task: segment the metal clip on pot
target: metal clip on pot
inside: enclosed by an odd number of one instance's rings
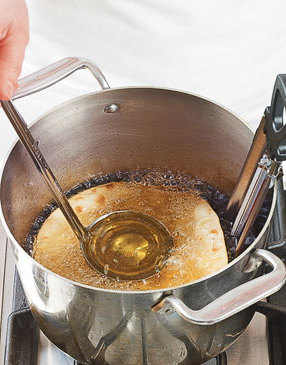
[[[278,75],[275,84],[270,107],[266,107],[264,115],[255,135],[246,160],[230,200],[225,214],[228,219],[234,221],[232,232],[238,239],[236,255],[242,252],[244,241],[255,220],[269,189],[280,174],[282,161],[286,160],[286,128],[283,124],[283,113],[286,107],[286,75]],[[286,272],[285,266],[281,260],[270,252],[262,249],[256,249],[251,256],[257,261],[264,261],[272,268],[271,272],[241,285],[231,290],[199,310],[191,310],[181,299],[174,295],[169,295],[162,298],[152,307],[153,311],[161,313],[171,313],[175,310],[186,321],[203,325],[210,325],[221,321],[239,312],[280,289],[284,285]]]
[[[237,183],[228,205],[225,215],[229,220],[234,221],[231,234],[238,239],[236,251],[236,256],[240,254],[244,248],[244,243],[264,201],[267,194],[268,190],[279,176],[281,172],[281,164],[286,158],[286,126],[283,125],[283,112],[285,112],[286,102],[286,75],[278,75],[275,83],[270,107],[266,107],[261,123],[257,130],[251,147]]]

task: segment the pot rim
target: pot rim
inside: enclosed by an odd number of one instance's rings
[[[259,234],[250,246],[241,254],[236,258],[231,261],[225,266],[219,270],[213,273],[191,282],[177,286],[150,290],[133,290],[105,289],[87,285],[68,279],[48,269],[37,261],[24,250],[14,237],[7,224],[2,209],[1,193],[0,196],[0,219],[7,234],[9,239],[18,247],[28,260],[41,269],[47,271],[59,279],[63,280],[69,284],[92,290],[96,290],[109,293],[122,294],[128,294],[132,295],[137,294],[150,294],[176,290],[196,284],[207,280],[219,274],[233,266],[253,251],[256,245],[267,229],[272,218],[276,203],[277,193],[277,184],[275,179],[275,181],[271,206],[266,222]],[[162,91],[160,90],[180,93],[190,95],[212,103],[235,116],[254,134],[253,128],[243,119],[235,113],[226,107],[208,98],[198,94],[176,89],[152,86],[128,86],[126,87],[120,87],[101,90],[84,94],[64,102],[52,108],[34,120],[29,126],[29,128],[38,122],[47,115],[68,104],[93,95],[115,91],[138,89],[147,89]],[[0,189],[1,191],[2,179],[5,167],[10,155],[16,144],[21,141],[17,138],[12,144],[3,161],[0,171]]]

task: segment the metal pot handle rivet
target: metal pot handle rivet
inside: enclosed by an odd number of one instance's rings
[[[117,104],[109,104],[111,105],[107,105],[104,109],[104,112],[107,113],[115,113],[118,109],[119,108]]]
[[[152,307],[153,312],[158,312],[164,314],[166,313],[165,306],[173,308],[183,319],[189,322],[202,325],[210,325],[221,321],[249,307],[255,303],[279,290],[284,285],[286,278],[286,269],[282,260],[272,253],[266,250],[260,249],[256,249],[253,254],[257,259],[261,259],[267,263],[272,268],[271,272],[249,281],[229,291],[213,301],[201,309],[197,310],[192,310],[180,299],[174,295],[170,295],[165,297],[159,302]]]

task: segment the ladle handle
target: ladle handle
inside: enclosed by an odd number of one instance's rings
[[[58,205],[74,232],[79,240],[83,241],[85,234],[85,229],[74,212],[57,180],[38,147],[38,143],[34,139],[29,130],[24,120],[11,101],[1,101],[3,109],[14,128],[20,140],[30,155],[36,167],[50,189]]]
[[[70,57],[61,60],[23,78],[18,81],[19,87],[15,92],[11,100],[7,101],[1,101],[3,109],[14,128],[19,138],[31,157],[34,163],[50,189],[59,207],[76,235],[81,242],[84,240],[86,233],[85,227],[83,226],[74,212],[57,180],[41,152],[36,142],[30,132],[23,118],[14,105],[12,101],[13,100],[38,92],[58,82],[71,74],[77,70],[88,68],[98,81],[102,89],[107,89],[109,86],[104,76],[97,65],[85,59],[75,58]]]
[[[162,298],[151,310],[167,315],[171,313],[175,310],[183,319],[189,322],[202,325],[210,325],[221,321],[249,307],[255,303],[279,290],[284,285],[286,278],[286,269],[284,263],[274,254],[266,250],[260,249],[254,250],[254,258],[259,262],[264,261],[272,267],[272,271],[260,277],[251,280],[229,291],[199,310],[192,310],[179,298],[174,295],[170,295]]]
[[[108,89],[109,85],[103,74],[96,64],[86,59],[79,58],[73,57],[69,57],[58,61],[31,74],[19,80],[18,81],[18,88],[14,93],[12,99],[13,100],[38,92],[53,85],[63,79],[70,75],[76,71],[82,69],[88,69],[93,75],[97,80],[102,89]]]

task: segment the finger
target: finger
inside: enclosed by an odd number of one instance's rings
[[[20,74],[24,57],[25,51],[26,46],[28,42],[28,28],[12,29],[4,40],[0,42],[0,99],[7,100],[12,97],[13,92],[17,86],[17,81]]]
[[[16,86],[18,77],[19,77],[21,71],[21,67],[23,60],[25,48],[24,44],[22,43],[11,41],[13,42],[5,42],[6,44],[0,46],[0,99],[5,100],[11,98],[13,91]]]

